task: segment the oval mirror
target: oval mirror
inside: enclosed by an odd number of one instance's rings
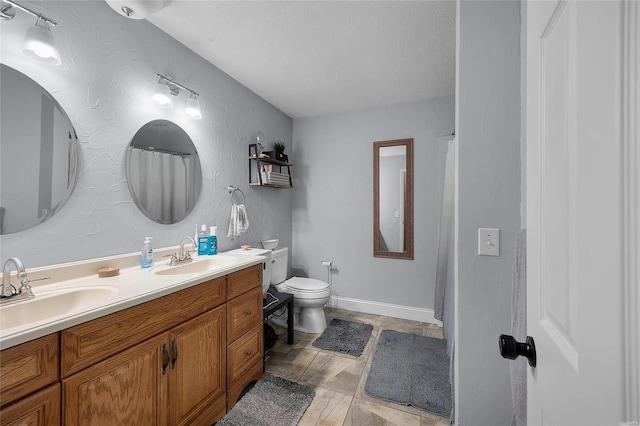
[[[58,212],[71,196],[78,178],[79,146],[76,133],[69,118],[58,102],[42,87],[29,77],[6,65],[0,64],[0,168],[0,234],[8,234],[25,230],[45,221]]]
[[[187,217],[194,207],[200,195],[202,180],[201,165],[197,151],[191,139],[181,127],[167,120],[155,120],[146,124],[136,133],[127,150],[126,159],[126,173],[129,189],[135,203],[148,218],[163,225],[176,223]]]

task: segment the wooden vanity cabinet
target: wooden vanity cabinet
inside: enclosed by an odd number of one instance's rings
[[[248,384],[262,377],[263,338],[262,311],[262,265],[259,264],[201,284],[68,328],[56,333],[2,351],[0,362],[0,425],[172,425],[210,425],[218,421],[235,403]]]
[[[263,322],[262,265],[260,264],[229,275],[227,283],[227,292],[228,296],[227,309],[227,411],[234,406],[242,392],[251,382],[259,380],[262,376],[263,340]]]
[[[226,299],[226,277],[221,277],[141,304],[61,331],[61,377],[66,377],[145,340],[225,303]]]
[[[212,424],[225,414],[225,331],[226,307],[223,305],[103,361],[63,380],[63,416],[65,425],[95,425],[116,424],[157,425]]]

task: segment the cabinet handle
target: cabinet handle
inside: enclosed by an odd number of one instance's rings
[[[247,310],[246,313],[248,315],[252,315],[252,311],[251,310]]]
[[[177,346],[176,341],[174,338],[171,343],[172,347],[172,356],[173,354],[172,361],[172,369],[175,369],[176,362],[178,358],[178,350]]]
[[[252,355],[252,351],[251,350],[247,350],[249,351],[246,351],[246,355],[248,356]]]
[[[166,374],[166,370],[169,362],[169,355],[167,350],[167,346],[168,345],[164,344],[162,346],[163,357],[162,374],[164,375]]]

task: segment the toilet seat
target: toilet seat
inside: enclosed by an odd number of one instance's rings
[[[293,277],[276,286],[277,290],[292,294],[293,294],[295,299],[318,299],[327,298],[331,295],[331,290],[328,283],[314,279],[297,277]]]
[[[316,279],[308,278],[297,277],[293,277],[285,281],[285,283],[290,289],[302,292],[320,292],[328,289],[330,284]]]

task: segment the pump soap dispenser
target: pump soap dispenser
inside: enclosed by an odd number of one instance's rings
[[[145,237],[144,244],[141,250],[141,260],[140,262],[141,268],[148,268],[152,266],[154,262],[153,255],[153,250],[151,242],[152,237]]]

